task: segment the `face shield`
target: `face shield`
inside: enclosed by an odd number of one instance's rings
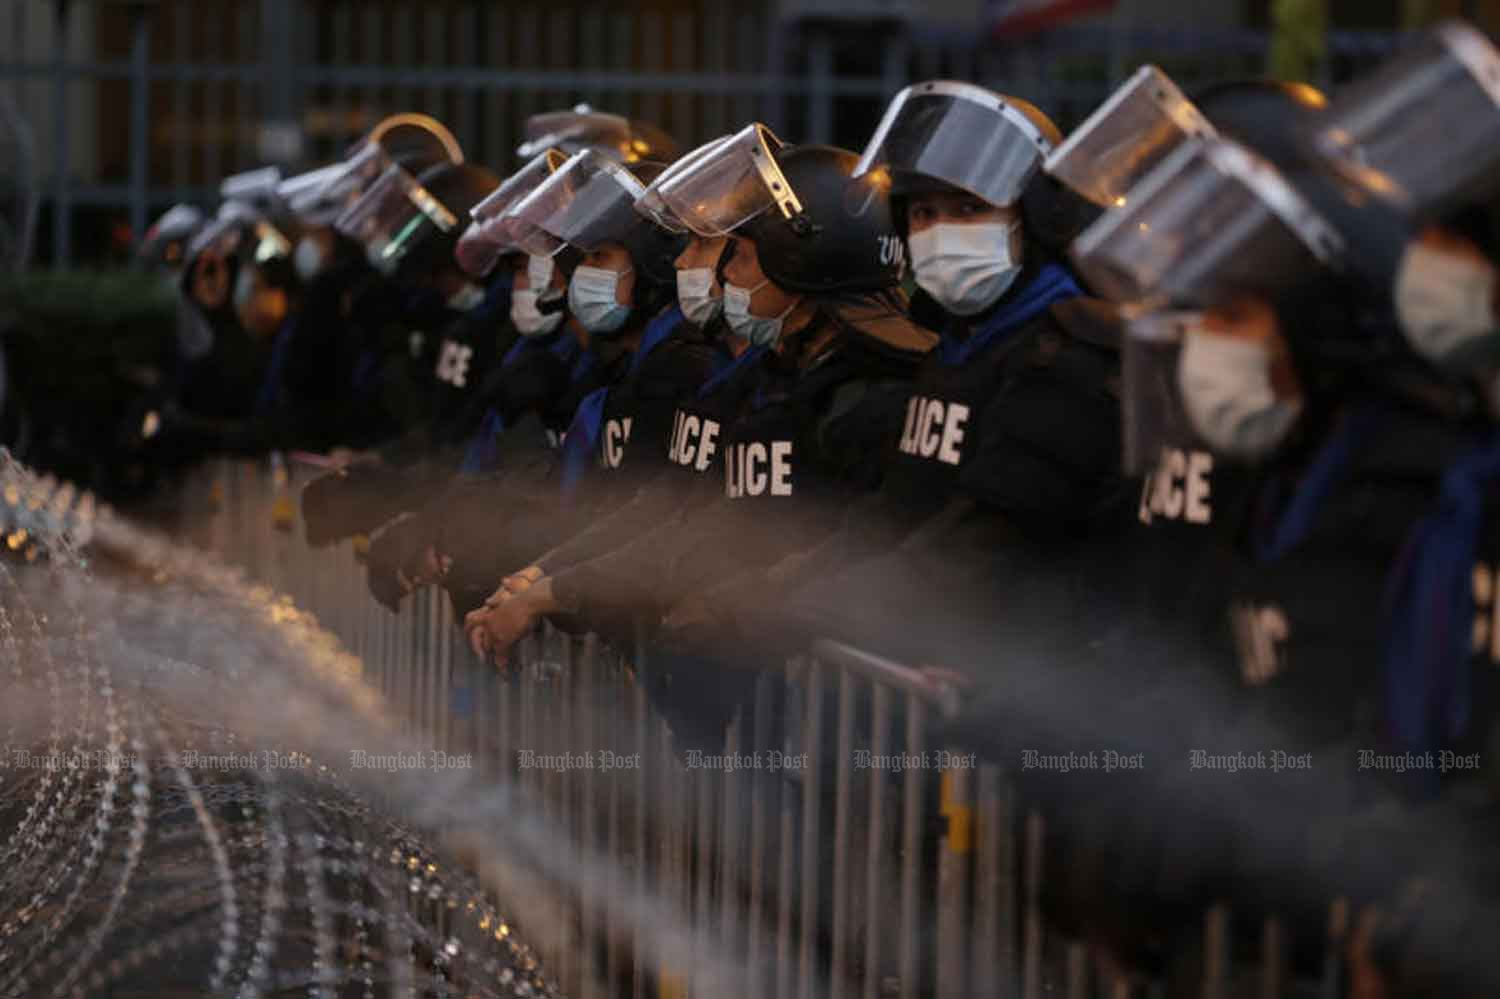
[[[1150,65],[1142,67],[1045,159],[1044,170],[1087,200],[1106,209],[1123,205],[1131,188],[1188,138],[1215,134],[1211,125],[1163,72]]]
[[[1164,311],[1141,314],[1128,321],[1122,341],[1122,391],[1121,395],[1124,471],[1129,475],[1144,474],[1154,468],[1164,449],[1190,450],[1199,445],[1182,400],[1178,379],[1179,360],[1187,335],[1202,319],[1201,313]]]
[[[658,177],[653,203],[659,200],[661,211],[675,217],[680,227],[706,238],[726,236],[774,206],[789,220],[802,216],[803,206],[781,170],[774,153],[784,146],[770,130],[757,122],[705,149],[692,162]]]
[[[270,210],[278,204],[277,189],[282,180],[281,170],[274,165],[228,176],[221,181],[219,192],[221,199],[241,202],[252,205],[262,210]]]
[[[638,213],[663,229],[678,234],[688,233],[688,229],[667,204],[661,193],[663,186],[676,183],[679,177],[696,168],[697,164],[711,157],[722,144],[730,140],[731,136],[721,136],[697,148],[671,165],[647,186],[642,196],[636,201],[635,208]]]
[[[1327,111],[1314,138],[1315,146],[1348,178],[1373,193],[1420,216],[1432,218],[1496,185],[1500,162],[1500,55],[1484,36],[1467,25],[1451,21],[1439,26],[1412,49],[1340,94]]]
[[[534,256],[551,257],[569,245],[587,254],[606,242],[622,240],[640,220],[633,207],[645,188],[628,169],[594,149],[579,152],[502,217],[502,223],[514,244]]]
[[[1273,295],[1325,267],[1338,266],[1344,247],[1341,237],[1274,168],[1235,143],[1218,139],[1193,140],[1168,157],[1127,195],[1127,204],[1103,215],[1073,243],[1072,256],[1089,285],[1111,300],[1155,307],[1171,304],[1206,306],[1243,294]]]
[[[620,162],[632,163],[651,158],[661,149],[673,144],[661,142],[666,136],[652,136],[623,116],[594,110],[584,103],[569,110],[543,113],[529,117],[525,127],[526,140],[516,150],[518,158],[529,159],[554,146],[571,155],[592,148]]]
[[[395,165],[394,161],[377,143],[366,141],[355,147],[343,162],[285,181],[282,186],[291,188],[284,197],[293,214],[309,225],[333,225],[367,191],[369,187]]]
[[[389,168],[354,205],[336,220],[335,227],[339,232],[362,245],[372,266],[387,277],[393,275],[404,258],[420,243],[434,235],[453,232],[459,225],[459,220],[406,170],[397,164]]]
[[[501,220],[507,211],[521,202],[567,162],[567,158],[556,149],[548,149],[537,156],[522,169],[510,177],[471,210],[472,223],[458,242],[455,251],[455,258],[464,271],[474,277],[482,277],[491,271],[502,255],[521,250],[511,239],[508,226]]]
[[[970,84],[936,81],[907,87],[893,100],[855,169],[856,177],[883,166],[895,179],[905,174],[934,179],[974,195],[995,206],[1015,205],[1052,145],[1025,113],[991,92]]]

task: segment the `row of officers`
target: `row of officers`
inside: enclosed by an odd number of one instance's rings
[[[1291,927],[1296,961],[1320,960],[1332,897],[1356,903],[1352,995],[1497,995],[1491,929],[1500,893],[1496,846],[1500,659],[1500,316],[1495,259],[1500,187],[1500,52],[1472,26],[1451,21],[1331,96],[1301,83],[1235,80],[1187,95],[1156,67],[1142,67],[1069,136],[1027,100],[958,81],[922,81],[897,93],[863,151],[784,142],[759,122],[684,153],[660,128],[582,107],[533,117],[510,177],[474,165],[440,123],[414,114],[386,119],[338,162],[291,178],[266,170],[231,178],[215,215],[175,207],[154,228],[143,252],[180,292],[181,379],[141,423],[134,446],[166,463],[209,452],[279,450],[328,469],[300,497],[310,544],[366,536],[369,590],[392,610],[418,586],[446,587],[474,651],[501,666],[540,619],[651,648],[651,693],[686,746],[715,747],[758,671],[830,637],[927,669],[965,690],[963,713],[941,736],[1005,764],[1053,819],[1048,908],[1125,972],[1158,973],[1177,931],[1198,926],[1204,902],[1228,897],[1247,936],[1271,913]],[[1109,752],[1145,761],[1127,773],[1021,766]]]

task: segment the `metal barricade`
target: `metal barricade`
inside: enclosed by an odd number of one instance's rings
[[[1156,996],[1162,984],[1116,978],[1085,944],[1049,935],[1041,909],[1046,823],[1036,811],[1021,815],[1005,768],[947,746],[949,767],[933,774],[931,728],[960,711],[959,692],[942,679],[839,642],[821,641],[783,669],[761,673],[716,747],[690,746],[650,704],[659,678],[639,647],[626,651],[547,627],[525,640],[508,675],[473,657],[441,592],[419,591],[393,616],[368,597],[354,544],[311,551],[284,500],[301,486],[297,470],[273,471],[260,463],[223,461],[207,468],[186,487],[212,497],[210,522],[191,531],[271,588],[292,595],[362,658],[367,679],[437,758],[469,762],[488,780],[515,784],[583,875],[557,885],[555,932],[526,931],[569,995],[605,996],[941,997]],[[1208,999],[1253,993],[1266,999],[1291,995],[1282,926],[1273,918],[1263,926],[1260,960],[1252,967],[1234,967],[1229,946],[1230,909],[1221,903],[1203,914],[1197,993]],[[1337,994],[1347,913],[1340,901],[1332,911],[1321,994]],[[660,931],[642,908],[689,932]],[[412,821],[441,831],[442,816],[416,815]]]

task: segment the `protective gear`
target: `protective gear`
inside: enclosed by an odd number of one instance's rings
[[[675,233],[686,233],[688,229],[661,197],[661,187],[674,183],[676,177],[693,168],[697,162],[712,155],[717,147],[733,137],[720,136],[678,159],[650,181],[645,191],[635,203],[635,210],[662,228]]]
[[[1210,306],[1243,294],[1274,295],[1297,286],[1341,261],[1346,246],[1342,236],[1275,168],[1245,148],[1230,140],[1207,138],[1185,143],[1131,191],[1128,205],[1106,213],[1074,242],[1073,256],[1089,285],[1114,301]]]
[[[1401,263],[1395,287],[1396,311],[1408,343],[1422,358],[1440,367],[1449,368],[1483,359],[1477,354],[1494,354],[1497,347],[1497,324],[1495,319],[1496,273],[1494,266],[1480,256],[1454,252],[1419,241],[1411,244]]]
[[[480,306],[485,300],[485,290],[477,284],[466,283],[446,299],[445,305],[454,312],[468,312]]]
[[[891,218],[887,183],[875,176],[851,179],[858,158],[850,151],[824,146],[785,147],[764,125],[753,124],[723,142],[658,189],[664,205],[690,230],[709,239],[735,232],[757,244],[762,267],[769,278],[784,290],[812,294],[876,291],[894,286],[902,274],[905,253]]]
[[[455,258],[465,271],[474,276],[483,276],[489,273],[503,255],[521,251],[510,239],[501,220],[507,211],[526,197],[567,161],[567,156],[555,149],[548,149],[537,156],[523,168],[505,181],[470,211],[473,223],[460,239],[455,249]]]
[[[338,231],[363,245],[370,264],[383,274],[405,281],[419,281],[452,263],[454,247],[467,222],[468,211],[498,186],[498,178],[485,169],[467,164],[442,164],[431,168],[415,177],[400,165],[392,165],[335,224]]]
[[[1448,21],[1431,30],[1419,42],[1343,92],[1329,108],[1312,144],[1346,177],[1378,199],[1423,220],[1433,220],[1461,202],[1494,193],[1500,173],[1500,54],[1482,33],[1459,21]]]
[[[998,301],[1012,285],[1022,268],[1022,244],[1019,223],[938,224],[911,235],[908,240],[917,284],[948,311],[960,316],[973,316]]]
[[[536,256],[552,257],[568,245],[587,254],[608,242],[623,242],[634,227],[645,222],[634,210],[635,201],[644,193],[644,185],[630,170],[601,153],[588,148],[574,156],[501,217],[507,235],[515,245]]]
[[[297,243],[293,257],[293,265],[298,278],[304,283],[309,283],[322,272],[327,262],[322,246],[316,239],[304,236]]]
[[[716,295],[713,291],[717,276],[714,268],[702,267],[676,271],[678,303],[687,321],[699,327],[705,327],[722,313],[724,305],[724,297],[722,292]]]
[[[459,164],[465,160],[462,149],[454,136],[439,121],[422,114],[402,113],[383,119],[363,138],[352,147],[340,162],[283,180],[276,188],[277,197],[305,224],[321,226],[331,225],[379,178],[393,165],[399,164],[415,175],[439,163]]]
[[[1046,157],[1045,171],[1094,204],[1104,208],[1123,206],[1132,187],[1175,149],[1192,137],[1216,134],[1212,126],[1167,75],[1153,65],[1143,66]]]
[[[881,170],[902,194],[935,180],[971,194],[997,207],[1017,203],[1044,159],[1063,138],[1054,124],[1032,104],[973,85],[949,81],[929,81],[904,88],[892,101],[853,173],[857,177]]]
[[[1301,400],[1278,398],[1271,384],[1271,351],[1264,342],[1219,334],[1198,327],[1187,335],[1180,359],[1178,379],[1185,409],[1196,432],[1211,446],[1224,454],[1243,459],[1256,459],[1271,453],[1285,438],[1301,413]]]
[[[206,222],[203,212],[191,205],[179,204],[168,210],[149,228],[137,254],[139,260],[148,268],[159,269],[174,273],[182,267],[185,261],[186,247],[192,237]]]
[[[575,270],[569,283],[568,298],[570,311],[589,333],[604,334],[616,332],[625,324],[632,312],[632,306],[617,301],[619,282],[628,271],[623,273],[608,269],[589,266],[579,266]]]
[[[747,290],[732,283],[726,283],[723,297],[725,318],[732,332],[746,339],[753,346],[767,347],[773,345],[780,336],[785,318],[799,303],[795,301],[776,317],[758,317],[751,312],[751,298],[756,291],[770,283],[768,279]]]
[[[547,112],[528,117],[525,128],[526,141],[517,148],[517,155],[524,160],[533,157],[550,147],[557,147],[570,156],[589,148],[618,161],[629,164],[645,161],[671,162],[679,156],[679,144],[669,135],[651,123],[593,110],[588,104],[579,104],[570,110]]]

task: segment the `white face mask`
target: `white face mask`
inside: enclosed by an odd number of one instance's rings
[[[585,330],[591,333],[606,334],[618,331],[626,322],[632,311],[631,305],[620,304],[617,300],[619,282],[629,270],[622,273],[607,269],[581,265],[575,269],[568,290],[569,309]]]
[[[1271,384],[1271,354],[1265,343],[1198,330],[1187,335],[1178,364],[1178,385],[1186,412],[1196,433],[1216,451],[1241,459],[1256,459],[1271,453],[1285,438],[1301,413],[1301,401],[1278,398]]]
[[[326,261],[321,244],[310,237],[302,237],[296,246],[293,257],[293,265],[299,280],[305,283],[310,282],[323,271]]]
[[[450,310],[461,312],[471,311],[483,303],[485,296],[484,289],[472,283],[465,283],[465,285],[448,297],[445,303]]]
[[[720,315],[723,309],[724,299],[722,294],[714,295],[715,272],[713,268],[692,268],[676,271],[678,302],[685,318],[691,323],[700,327],[705,326]]]
[[[1450,367],[1494,353],[1500,335],[1494,312],[1497,279],[1495,269],[1488,262],[1415,242],[1404,254],[1397,277],[1395,299],[1398,317],[1407,342],[1423,359],[1441,367]]]
[[[775,343],[781,334],[784,320],[801,299],[795,301],[776,317],[761,317],[752,315],[750,302],[754,292],[770,283],[767,279],[748,289],[726,282],[723,297],[725,318],[732,332],[746,339],[754,346],[769,346]]]
[[[545,313],[538,308],[539,294],[535,289],[525,289],[512,292],[510,308],[510,318],[517,331],[524,336],[540,336],[548,334],[557,329],[564,317],[562,310]]]
[[[1015,222],[963,224],[940,223],[911,235],[908,240],[916,283],[945,309],[958,316],[975,315],[997,302],[1012,285],[1022,268],[1019,224]]]

